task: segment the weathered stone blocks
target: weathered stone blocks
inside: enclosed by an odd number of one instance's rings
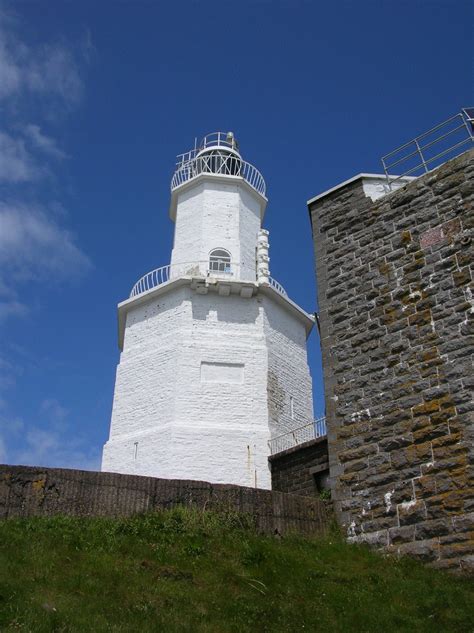
[[[471,522],[474,509],[474,281],[474,151],[469,151],[375,202],[365,196],[363,177],[309,203],[315,248],[328,431],[329,460],[333,497],[338,515],[351,539],[366,542],[428,561],[440,567],[469,569],[474,567],[474,529]]]
[[[328,454],[326,437],[321,437],[304,443],[270,456],[269,460],[272,479],[272,490],[313,497],[319,493],[317,482],[326,483],[328,471]]]

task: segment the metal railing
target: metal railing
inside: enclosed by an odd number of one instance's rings
[[[238,153],[238,144],[232,132],[223,133],[222,132],[208,133],[202,140],[199,146],[197,144],[197,137],[195,140],[195,147],[189,151],[178,155],[177,158],[176,167],[179,167],[195,158],[198,153],[210,148],[221,148],[235,151],[233,152]]]
[[[234,262],[226,263],[226,270],[216,270],[213,266],[213,262],[205,261],[178,263],[171,265],[167,265],[153,270],[146,274],[137,281],[133,287],[130,294],[130,299],[159,286],[171,280],[181,277],[196,277],[204,279],[208,278],[225,280],[230,279],[243,282],[247,281],[256,282],[255,269],[241,265],[242,264]],[[288,296],[284,288],[276,280],[269,278],[270,285],[281,294],[286,297]]]
[[[275,290],[281,294],[286,297],[288,296],[286,291],[282,285],[273,278],[269,276],[269,283]]]
[[[133,287],[130,294],[130,298],[137,296],[162,284],[170,280],[170,264],[156,269],[146,274],[137,281]]]
[[[474,108],[464,108],[462,111],[385,155],[381,159],[388,186],[390,190],[395,182],[407,176],[418,176],[437,167],[449,158],[453,158],[463,151],[465,146],[474,142],[473,125]],[[401,174],[395,175],[390,171],[397,166],[397,171],[404,170]]]
[[[172,177],[171,186],[172,191],[181,185],[197,177],[201,174],[205,173],[229,176],[237,176],[242,178],[255,190],[261,195],[265,197],[266,187],[263,177],[255,167],[238,156],[233,154],[222,155],[209,154],[207,155],[197,156],[181,164],[177,169]]]
[[[327,435],[326,422],[326,417],[321,417],[306,425],[295,429],[294,429],[272,439],[268,443],[271,455],[272,455],[307,442]]]

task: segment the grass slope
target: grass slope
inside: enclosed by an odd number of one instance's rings
[[[378,555],[363,547],[348,546],[337,534],[320,540],[294,536],[278,539],[259,535],[238,516],[177,509],[172,511],[125,519],[40,518],[0,522],[0,631],[49,632],[204,632],[294,632],[298,631],[351,632],[474,632],[474,589],[472,581],[432,570],[408,559],[398,560]]]

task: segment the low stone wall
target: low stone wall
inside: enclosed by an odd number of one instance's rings
[[[327,438],[323,437],[312,440],[270,456],[269,460],[271,468],[273,490],[300,495],[313,497],[319,494],[321,486],[325,488],[325,479],[329,472]]]
[[[257,529],[267,534],[295,532],[306,534],[324,534],[329,522],[327,507],[318,500],[266,490],[188,480],[169,480],[121,474],[35,467],[0,465],[0,519],[20,517],[63,515],[80,516],[105,516],[120,517],[183,505],[206,509],[220,510],[227,509],[251,515],[254,519]]]

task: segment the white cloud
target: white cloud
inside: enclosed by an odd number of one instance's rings
[[[0,462],[25,465],[55,467],[78,468],[89,470],[100,470],[100,450],[94,447],[88,447],[87,439],[71,436],[67,410],[55,397],[43,401],[39,407],[35,422],[27,424],[19,418],[10,417],[5,412],[0,417]]]
[[[58,282],[80,276],[91,268],[91,262],[76,243],[75,237],[62,224],[67,216],[57,198],[57,185],[54,192],[55,202],[48,204],[40,203],[45,197],[51,174],[50,164],[68,157],[48,131],[64,125],[65,115],[80,103],[84,90],[81,73],[95,51],[88,32],[83,42],[30,45],[19,37],[19,21],[8,14],[0,0],[0,183],[8,193],[0,199],[0,320],[25,314],[29,309],[22,301],[20,289],[24,282]],[[95,469],[99,467],[99,451],[87,448],[87,439],[72,438],[68,423],[68,411],[56,398],[47,398],[40,404],[36,416],[27,423],[8,412],[8,402],[0,399],[0,461],[18,463]],[[12,389],[23,367],[0,356],[0,391]],[[5,348],[13,349],[15,342],[0,336]],[[21,202],[26,190],[30,203]]]
[[[0,202],[0,274],[3,278],[3,285],[9,288],[8,279],[25,280],[37,279],[55,281],[79,275],[90,269],[91,265],[89,258],[77,247],[70,232],[60,226],[40,208],[31,208],[17,204],[8,204]]]
[[[9,463],[14,463],[26,465],[62,468],[75,468],[87,470],[100,470],[100,451],[95,448],[87,449],[83,441],[74,441],[56,432],[33,427],[25,436],[25,446],[22,450],[10,451],[5,455]]]
[[[0,105],[4,116],[0,124],[0,183],[8,186],[9,200],[0,198],[0,322],[10,317],[24,315],[28,310],[18,293],[18,284],[27,281],[43,281],[54,282],[75,277],[91,268],[90,261],[77,245],[71,233],[61,226],[57,210],[59,204],[22,203],[19,199],[28,183],[28,196],[39,199],[45,195],[44,177],[52,175],[48,162],[66,159],[67,155],[52,136],[46,133],[42,124],[32,123],[30,109],[34,108],[36,120],[44,109],[48,113],[44,115],[60,120],[56,115],[59,111],[69,110],[81,100],[83,91],[80,69],[87,61],[93,47],[89,39],[71,46],[64,43],[30,46],[17,35],[19,23],[16,18],[7,14],[0,1]],[[31,99],[32,95],[40,100]]]
[[[25,140],[12,132],[21,128],[29,144],[29,149],[42,153],[44,157],[63,159],[68,157],[58,146],[55,140],[44,133],[39,125],[30,123],[26,125],[21,123],[22,114],[32,104],[37,114],[40,110],[55,121],[65,111],[69,111],[81,101],[83,93],[83,83],[79,73],[88,56],[83,52],[84,46],[80,43],[74,46],[44,44],[36,47],[31,47],[24,43],[15,33],[17,22],[0,7],[0,104],[4,104],[3,111],[3,123],[0,127],[0,182],[18,184],[36,180],[48,173],[48,169],[44,165],[44,160],[40,163],[25,146]],[[41,100],[31,102],[31,96],[35,96]]]
[[[61,98],[66,105],[74,106],[81,100],[83,92],[83,86],[75,60],[70,50],[62,46],[54,46],[48,45],[36,52],[35,59],[31,59],[24,69],[24,79],[26,87],[33,92],[55,95]]]
[[[26,148],[23,140],[12,136],[0,130],[0,182],[20,183],[37,179],[41,173],[34,160]]]
[[[51,422],[55,424],[62,424],[68,416],[68,410],[60,404],[58,400],[54,398],[50,398],[43,401],[40,406],[40,410],[47,418]]]
[[[28,312],[28,307],[20,302],[14,300],[12,301],[0,301],[0,323],[10,317],[16,316],[17,317],[21,317],[25,316]]]
[[[8,443],[0,434],[0,463],[16,464],[63,468],[77,468],[87,470],[100,470],[100,451],[95,448],[88,448],[83,440],[75,440],[55,430],[50,430],[38,427],[33,427],[24,434],[21,448],[15,448],[15,441],[10,439]]]
[[[11,287],[7,286],[6,282],[1,278],[1,266],[0,268],[0,323],[10,317],[15,316],[19,317],[23,316],[28,312],[28,308],[18,300],[16,291]],[[2,367],[1,358],[0,359],[0,372]],[[1,375],[0,377],[0,387],[1,385]]]
[[[30,310],[17,294],[21,285],[30,281],[54,283],[77,278],[88,272],[92,266],[90,260],[75,243],[74,238],[70,232],[60,226],[55,218],[40,208],[24,206],[18,203],[8,204],[0,202],[0,324],[12,317],[24,317]]]
[[[8,20],[6,15],[0,10],[0,99],[13,95],[20,89],[21,83],[21,71],[19,65],[15,60],[10,50],[10,45],[7,44],[7,36],[5,30],[11,20]],[[21,54],[20,49],[17,54]]]
[[[42,132],[40,126],[34,124],[30,124],[24,127],[24,131],[25,135],[32,144],[35,147],[44,153],[56,159],[63,159],[67,158],[67,154],[58,147],[57,143],[53,138],[46,135]]]
[[[17,375],[21,373],[21,368],[8,360],[4,356],[0,356],[0,390],[4,390],[12,387],[15,383]]]
[[[0,10],[0,100],[14,97],[22,93],[30,93],[42,96],[50,96],[60,99],[66,107],[74,106],[81,100],[83,93],[83,83],[80,76],[79,65],[72,49],[63,44],[47,44],[33,48],[28,46],[17,37],[14,31],[17,22]]]

